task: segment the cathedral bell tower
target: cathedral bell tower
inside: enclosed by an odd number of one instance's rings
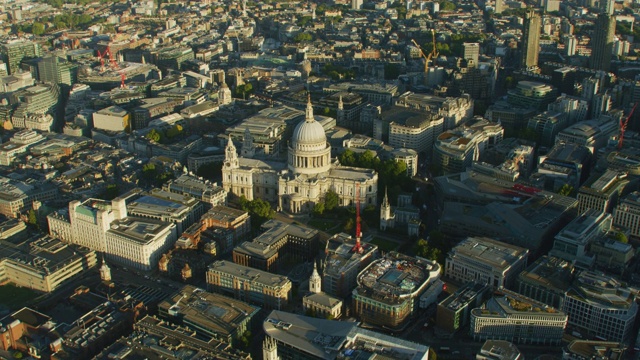
[[[309,291],[313,293],[320,293],[321,291],[321,284],[322,280],[317,270],[317,266],[315,260],[314,263],[314,268],[311,276],[309,280]]]
[[[225,149],[225,157],[224,164],[223,166],[228,169],[238,168],[239,166],[237,151],[234,145],[230,134],[229,136],[228,143]]]

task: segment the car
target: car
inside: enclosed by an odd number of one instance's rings
[[[147,275],[145,275],[144,278],[148,280],[151,278]]]

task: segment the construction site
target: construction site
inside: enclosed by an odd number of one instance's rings
[[[154,64],[127,62],[123,61],[123,57],[118,53],[113,54],[108,46],[104,51],[97,51],[97,55],[95,59],[96,66],[83,66],[78,75],[80,82],[87,84],[94,90],[111,90],[119,87],[126,90],[131,82],[143,83],[155,79],[161,80],[162,76],[160,71]]]

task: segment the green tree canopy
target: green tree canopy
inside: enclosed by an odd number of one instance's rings
[[[32,28],[32,34],[39,36],[45,33],[45,27],[43,23],[39,22],[34,22]]]
[[[155,128],[153,129],[147,133],[146,138],[150,140],[154,141],[160,144],[163,138],[163,134]]]
[[[325,209],[325,210],[330,211],[338,207],[339,205],[339,198],[338,194],[334,191],[333,190],[329,190],[325,195],[324,203]]]

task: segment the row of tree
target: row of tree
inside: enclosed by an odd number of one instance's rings
[[[184,128],[180,124],[176,124],[171,127],[165,130],[159,129],[161,130],[155,128],[148,132],[146,136],[147,139],[152,140],[158,143],[165,143],[170,142],[177,137],[184,134]]]

